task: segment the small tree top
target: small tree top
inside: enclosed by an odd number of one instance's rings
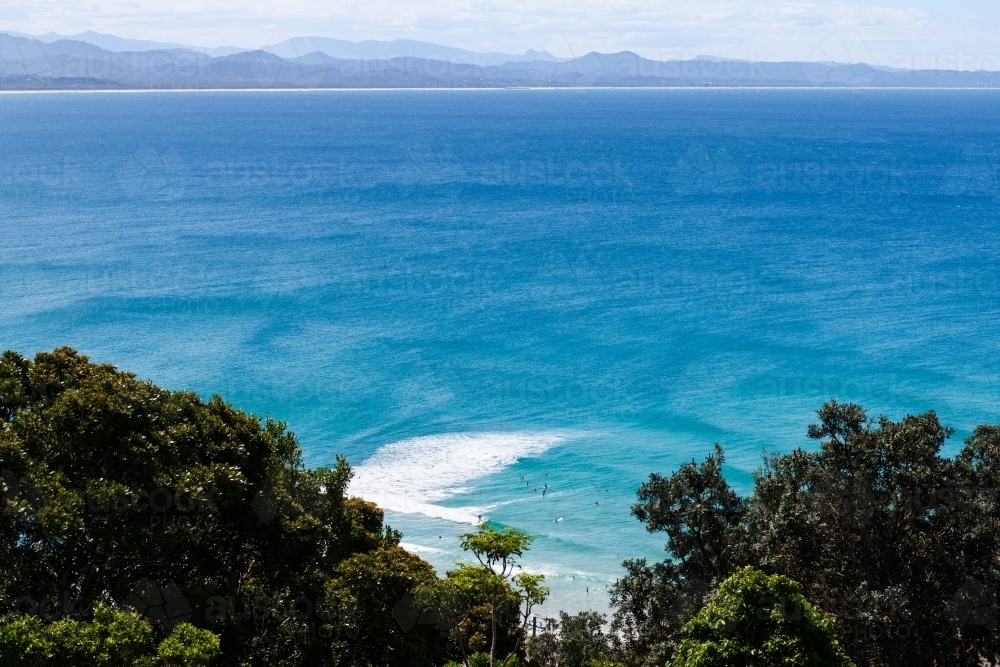
[[[478,532],[460,535],[460,544],[463,550],[471,551],[482,565],[502,577],[508,577],[513,571],[516,566],[516,558],[520,557],[530,546],[534,538],[529,534],[510,527],[504,527],[501,531],[485,523],[480,525]]]

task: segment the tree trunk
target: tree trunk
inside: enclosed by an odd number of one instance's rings
[[[462,626],[466,620],[463,620],[456,628],[454,631],[456,635],[457,642],[460,648],[462,656],[462,663],[464,667],[470,667],[469,659],[467,653],[464,643],[464,639],[462,635]]]
[[[494,600],[491,604],[491,621],[492,635],[490,653],[490,667],[494,667],[495,651],[497,634],[496,611],[496,603]]]

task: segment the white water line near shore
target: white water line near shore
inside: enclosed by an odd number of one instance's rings
[[[408,514],[416,514],[463,524],[475,525],[487,518],[491,507],[449,507],[438,503],[471,490],[470,485],[477,480],[498,472],[522,459],[537,456],[568,439],[571,434],[549,431],[537,432],[491,432],[451,433],[411,438],[388,444],[378,449],[374,455],[357,467],[348,491],[391,511]]]

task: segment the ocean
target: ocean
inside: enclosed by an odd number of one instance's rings
[[[663,559],[664,535],[650,535],[629,513],[637,488],[651,472],[667,473],[723,444],[730,483],[746,494],[764,452],[814,447],[805,432],[825,400],[854,401],[891,418],[932,409],[956,432],[946,451],[953,454],[975,424],[1000,422],[1000,94],[988,91],[700,90],[593,90],[194,92],[0,95],[0,347],[29,355],[65,344],[167,387],[221,395],[239,408],[284,420],[299,438],[309,466],[331,465],[343,454],[356,469],[350,492],[379,502],[406,545],[443,572],[464,557],[456,539],[481,517],[537,536],[522,565],[547,575],[553,596],[539,613],[608,608],[607,594],[626,558]]]

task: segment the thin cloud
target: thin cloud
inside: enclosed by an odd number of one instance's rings
[[[88,29],[133,38],[211,46],[228,45],[256,48],[297,36],[316,35],[356,41],[368,39],[416,39],[482,51],[524,52],[528,49],[547,50],[559,56],[581,55],[591,49],[607,52],[630,50],[651,58],[663,53],[755,57],[766,52],[771,59],[807,59],[829,37],[846,40],[862,39],[877,61],[888,63],[904,54],[914,61],[960,50],[974,59],[1000,51],[1000,6],[988,1],[964,2],[961,11],[950,11],[948,3],[913,0],[903,3],[819,3],[727,0],[692,3],[687,0],[519,0],[363,1],[291,0],[278,4],[259,0],[181,0],[167,5],[139,0],[91,0],[84,4],[60,0],[0,0],[0,16],[6,17],[2,28],[34,34],[50,32],[77,33]]]

